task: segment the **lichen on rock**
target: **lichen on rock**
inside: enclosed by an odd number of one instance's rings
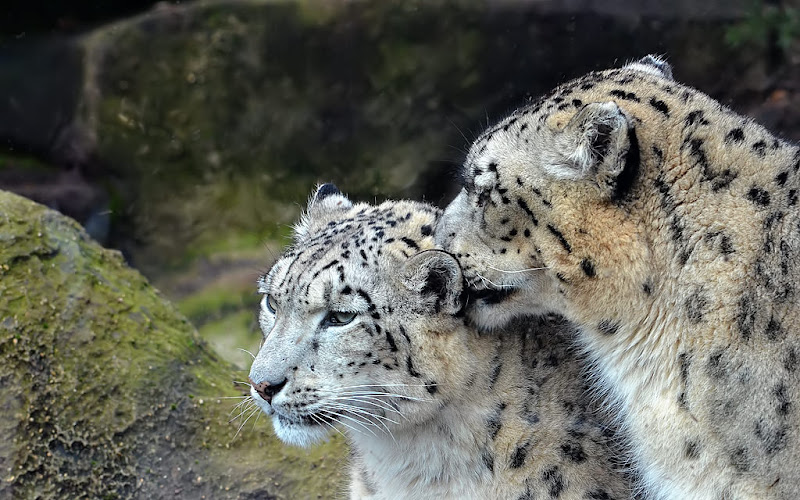
[[[114,251],[101,248],[72,220],[21,197],[0,191],[0,474],[0,498],[121,498],[136,497],[221,498],[264,497],[268,498],[329,497],[341,485],[343,440],[334,438],[325,445],[310,451],[285,448],[274,438],[268,425],[246,426],[234,440],[239,421],[229,423],[231,409],[242,392],[234,389],[233,381],[243,379],[205,345],[189,322]]]

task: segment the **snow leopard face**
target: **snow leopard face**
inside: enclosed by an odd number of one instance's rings
[[[335,425],[355,437],[372,435],[428,418],[438,407],[449,386],[459,382],[458,368],[448,369],[448,361],[457,357],[462,346],[456,333],[463,325],[460,296],[462,279],[457,261],[444,252],[433,250],[432,230],[440,211],[425,204],[405,201],[387,202],[377,206],[352,203],[333,186],[326,183],[312,197],[305,215],[294,231],[294,244],[258,282],[258,290],[263,296],[258,319],[265,338],[250,371],[253,398],[272,419],[277,436],[286,443],[305,446],[324,438]]]

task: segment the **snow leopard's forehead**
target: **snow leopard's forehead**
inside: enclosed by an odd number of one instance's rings
[[[329,269],[337,273],[341,282],[345,282],[349,276],[363,274],[367,277],[384,266],[407,258],[423,250],[434,248],[433,232],[440,213],[438,208],[423,203],[407,201],[388,201],[376,206],[358,203],[346,210],[317,214],[309,213],[302,229],[302,234],[277,262],[266,276],[259,280],[259,288],[280,280],[280,287],[293,289],[301,283],[307,285]]]

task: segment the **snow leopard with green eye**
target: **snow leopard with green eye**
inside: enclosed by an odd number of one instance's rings
[[[497,328],[516,316],[535,313],[559,313],[578,326],[578,339],[592,361],[598,388],[607,391],[626,429],[647,496],[674,499],[791,499],[800,497],[800,307],[798,300],[800,276],[800,149],[694,89],[673,80],[670,65],[652,55],[621,68],[593,72],[562,85],[538,101],[520,109],[487,130],[471,147],[463,168],[464,189],[446,209],[437,231],[439,243],[459,259],[466,278],[474,288],[498,290],[491,302],[478,301],[468,315],[485,328]]]
[[[460,266],[452,256],[434,248],[434,231],[440,211],[429,205],[407,201],[389,201],[377,206],[351,202],[330,183],[319,187],[294,231],[293,245],[257,283],[263,298],[258,319],[265,338],[250,370],[251,394],[258,405],[271,416],[276,435],[287,444],[309,446],[325,438],[333,428],[345,434],[350,445],[351,499],[627,499],[632,494],[612,428],[607,426],[585,391],[586,385],[568,339],[575,333],[565,321],[530,321],[491,335],[480,335],[463,314],[465,297]]]

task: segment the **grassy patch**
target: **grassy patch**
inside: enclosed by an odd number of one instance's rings
[[[247,370],[252,362],[252,357],[240,349],[246,349],[256,355],[262,335],[256,324],[256,316],[254,310],[241,311],[222,317],[218,320],[209,322],[199,328],[199,333],[223,359],[235,365],[237,369]]]

